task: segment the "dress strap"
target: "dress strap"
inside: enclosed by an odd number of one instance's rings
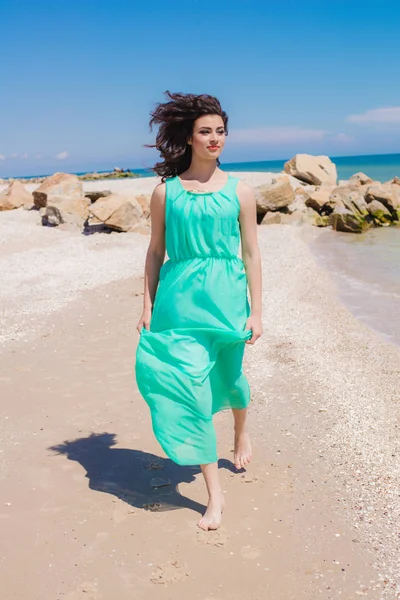
[[[231,176],[229,173],[229,178],[227,182],[225,190],[229,193],[236,193],[236,190],[239,180],[237,177]]]
[[[165,220],[167,223],[170,208],[171,204],[177,197],[180,193],[180,189],[179,182],[177,176],[171,177],[165,180],[166,189],[165,200]]]
[[[225,195],[231,199],[237,206],[238,212],[238,216],[240,212],[240,204],[239,199],[237,195],[237,187],[240,180],[236,177],[229,175],[229,178],[227,183],[223,191],[224,195]]]
[[[175,177],[170,177],[165,180],[166,188],[166,194],[167,194],[169,198],[174,198],[180,190],[180,188],[179,181],[177,176],[173,176]]]

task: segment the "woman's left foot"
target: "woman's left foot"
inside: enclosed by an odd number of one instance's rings
[[[235,433],[234,448],[234,461],[235,467],[239,470],[243,468],[251,461],[252,453],[249,435],[247,432],[242,432],[239,434]]]
[[[222,513],[224,506],[224,500],[221,493],[221,499],[210,499],[205,513],[198,523],[198,527],[206,531],[211,530],[215,530],[219,528],[221,524]]]

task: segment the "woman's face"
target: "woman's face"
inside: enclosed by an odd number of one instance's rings
[[[205,115],[198,118],[194,123],[193,134],[189,141],[192,146],[193,152],[203,159],[211,159],[216,160],[220,155],[224,146],[226,134],[223,119],[218,115]]]

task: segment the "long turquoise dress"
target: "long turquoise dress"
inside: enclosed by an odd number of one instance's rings
[[[166,180],[165,220],[167,261],[162,266],[149,330],[142,329],[136,355],[136,379],[139,390],[150,408],[154,433],[165,453],[175,462],[181,465],[194,465],[211,463],[217,461],[216,438],[212,418],[216,412],[230,408],[241,409],[247,407],[250,397],[249,385],[242,371],[242,363],[245,343],[253,333],[245,328],[250,311],[247,293],[247,280],[243,262],[238,256],[240,238],[239,217],[240,206],[236,193],[237,179],[230,175],[225,186],[217,192],[192,192],[185,190],[178,176]]]

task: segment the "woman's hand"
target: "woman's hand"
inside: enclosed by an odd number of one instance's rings
[[[151,314],[151,309],[144,309],[140,318],[137,324],[137,330],[140,334],[143,327],[147,330],[151,329],[150,328]]]
[[[254,344],[262,334],[263,332],[261,317],[256,315],[251,315],[248,319],[246,323],[246,329],[252,331],[252,335],[251,339],[247,340],[245,344]]]

